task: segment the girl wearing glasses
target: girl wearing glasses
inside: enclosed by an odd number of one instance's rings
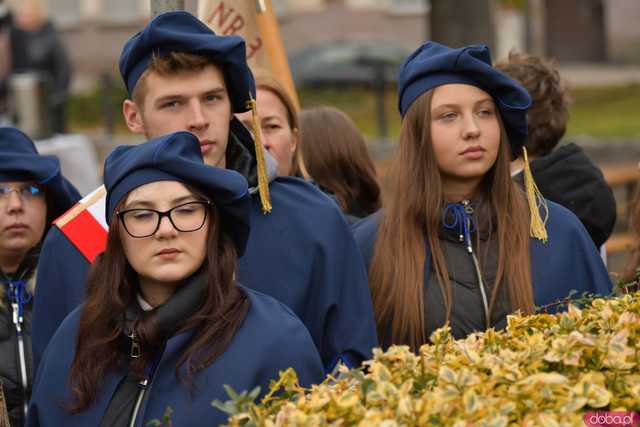
[[[178,132],[135,146],[119,146],[105,161],[106,219],[110,226],[106,250],[95,262],[88,281],[88,294],[85,304],[70,314],[49,343],[38,370],[27,424],[33,426],[145,426],[153,419],[160,419],[169,407],[172,411],[171,419],[179,425],[208,426],[224,423],[227,416],[210,405],[213,400],[228,400],[225,384],[239,392],[260,386],[263,395],[280,370],[295,367],[301,384],[307,386],[322,380],[323,369],[319,355],[305,327],[284,305],[269,297],[242,287],[235,281],[237,259],[244,251],[249,232],[250,200],[246,180],[236,172],[204,165],[197,137],[187,132]]]
[[[388,195],[383,211],[356,224],[355,235],[367,262],[379,337],[383,345],[406,344],[417,350],[436,328],[449,324],[453,337],[462,338],[473,332],[506,327],[506,315],[517,310],[527,313],[567,297],[571,291],[607,294],[611,289],[610,279],[593,243],[578,219],[565,208],[542,199],[527,171],[526,194],[510,178],[509,160],[522,154],[527,128],[526,114],[531,102],[529,94],[517,83],[492,67],[488,47],[477,45],[454,49],[431,41],[419,48],[405,62],[400,71],[398,84],[400,113],[403,117],[398,152],[391,174]]]
[[[80,197],[76,189],[61,176],[59,161],[56,157],[39,155],[32,141],[18,129],[3,126],[0,130],[0,393],[4,398],[0,400],[0,425],[23,426],[31,391],[32,375],[31,348],[31,322],[32,300],[35,289],[35,272],[38,261],[40,244],[51,218],[55,218],[71,207]]]

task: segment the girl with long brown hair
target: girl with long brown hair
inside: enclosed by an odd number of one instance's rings
[[[106,221],[110,225],[106,250],[95,262],[88,281],[88,294],[85,304],[70,314],[50,342],[39,367],[27,424],[35,426],[143,426],[153,419],[161,419],[167,408],[172,409],[172,419],[182,425],[201,426],[217,425],[226,421],[226,415],[210,406],[213,399],[228,400],[224,385],[239,391],[261,387],[263,394],[279,371],[291,367],[295,368],[303,385],[322,381],[324,368],[307,329],[288,309],[272,298],[240,286],[235,280],[237,259],[244,252],[249,232],[250,200],[246,180],[236,172],[204,165],[197,136],[187,132],[176,132],[138,146],[119,146],[105,161]]]
[[[436,328],[449,324],[454,337],[461,338],[472,332],[506,327],[506,314],[513,312],[533,313],[537,307],[567,297],[572,289],[578,292],[609,293],[611,288],[609,277],[593,243],[576,217],[564,208],[543,199],[528,174],[525,193],[510,179],[509,162],[522,151],[527,128],[526,113],[531,101],[526,89],[492,67],[488,47],[480,45],[454,49],[429,41],[411,55],[402,66],[398,81],[399,107],[403,119],[397,156],[390,175],[389,190],[381,212],[355,225],[355,235],[368,264],[369,278],[380,341],[383,345],[406,344],[417,350]]]

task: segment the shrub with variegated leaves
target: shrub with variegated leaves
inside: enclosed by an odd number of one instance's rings
[[[372,360],[365,363],[368,371],[344,370],[340,377],[307,390],[299,388],[294,371],[284,371],[261,402],[253,403],[246,399],[240,402],[215,403],[232,413],[228,423],[232,426],[317,426],[322,425],[359,426],[422,426],[426,425],[467,426],[583,426],[583,413],[591,410],[640,411],[640,292],[611,299],[595,299],[582,309],[572,306],[565,312],[555,315],[509,316],[507,330],[498,332],[492,330],[471,335],[463,340],[454,340],[448,328],[439,329],[430,336],[431,344],[422,346],[417,356],[404,346],[393,346],[385,352],[376,349]]]

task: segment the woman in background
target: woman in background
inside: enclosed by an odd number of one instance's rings
[[[262,131],[262,143],[266,150],[277,162],[277,172],[279,176],[299,175],[306,179],[308,177],[299,155],[299,123],[298,114],[292,99],[280,82],[265,70],[256,70],[254,74],[256,86],[256,96],[257,118]],[[251,112],[247,112],[236,115],[248,129],[253,129]]]
[[[634,244],[632,245],[627,262],[621,275],[620,280],[624,285],[636,281],[639,277],[638,269],[640,269],[640,182],[637,186],[635,194],[629,206],[629,227],[635,238]],[[640,283],[636,282],[634,290],[640,289]]]
[[[7,414],[11,426],[18,427],[24,425],[27,405],[31,394],[32,379],[31,334],[32,302],[36,288],[35,275],[39,259],[40,245],[52,219],[56,218],[76,203],[80,197],[79,193],[61,174],[59,161],[56,157],[39,155],[34,144],[29,137],[16,128],[2,127],[0,131],[0,390],[5,402],[0,401],[0,425]]]
[[[377,179],[375,167],[370,157],[364,138],[352,120],[340,110],[330,107],[319,107],[302,111],[300,115],[300,129],[301,135],[300,150],[308,172],[312,179],[320,188],[334,196],[340,207],[350,221],[370,215],[380,208],[380,189]]]
[[[51,91],[48,100],[48,111],[49,127],[53,133],[66,133],[67,115],[66,111],[73,71],[68,55],[62,40],[52,21],[47,16],[45,0],[21,0],[15,3],[14,24],[11,29],[12,73],[37,73],[46,79]]]

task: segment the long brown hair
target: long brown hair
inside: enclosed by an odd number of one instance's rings
[[[303,111],[300,115],[301,137],[300,145],[307,168],[313,180],[321,186],[333,192],[342,210],[350,214],[358,214],[350,210],[356,206],[366,214],[371,214],[380,208],[380,189],[375,168],[370,156],[363,136],[355,124],[346,114],[339,110],[331,107],[319,107]]]
[[[135,301],[137,289],[137,274],[130,265],[125,256],[120,235],[121,226],[115,214],[110,222],[106,251],[95,261],[88,280],[88,294],[80,320],[76,352],[71,368],[69,379],[73,400],[67,409],[73,413],[79,413],[94,402],[103,384],[104,376],[126,362],[126,356],[119,345],[125,326],[123,320],[126,309]],[[188,385],[194,374],[208,366],[225,351],[245,317],[249,307],[247,296],[235,283],[234,277],[237,261],[237,253],[233,242],[222,228],[219,213],[213,205],[209,212],[209,227],[205,260],[202,268],[207,281],[206,298],[199,310],[179,327],[179,331],[194,329],[195,333],[176,366],[176,377]],[[163,339],[152,315],[144,315],[135,323],[142,351],[141,357],[128,366],[134,374],[142,375],[144,367],[162,344]],[[186,364],[186,376],[182,379],[179,369]]]
[[[624,284],[631,282],[636,278],[636,271],[640,266],[640,184],[637,184],[634,197],[629,206],[629,227],[635,237],[635,241],[633,246],[630,251],[627,261],[622,274],[620,278]]]
[[[438,236],[441,225],[441,214],[445,203],[441,178],[431,142],[431,90],[421,95],[408,110],[402,124],[398,152],[390,171],[390,186],[385,198],[385,209],[381,217],[378,235],[369,271],[369,278],[379,337],[382,343],[407,344],[416,350],[428,339],[425,335],[424,266],[427,250],[426,241],[444,299],[448,320],[451,313],[452,300],[449,276]],[[497,239],[498,266],[490,302],[492,310],[501,285],[506,282],[508,299],[512,309],[530,313],[534,308],[529,249],[529,210],[522,190],[512,182],[509,171],[510,151],[504,127],[500,121],[501,135],[500,150],[495,164],[485,176],[481,188],[495,218],[495,234],[491,237]]]

